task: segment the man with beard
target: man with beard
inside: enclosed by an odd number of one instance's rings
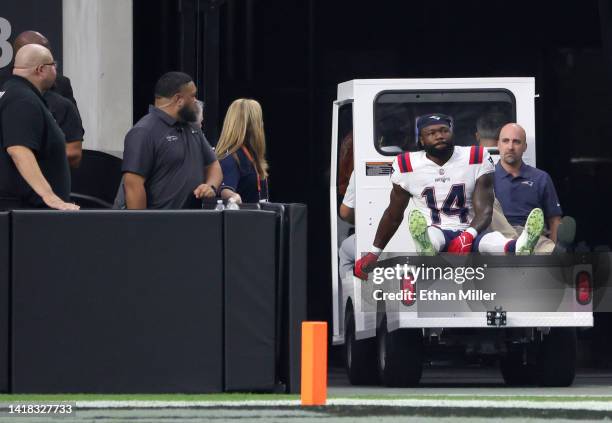
[[[418,253],[428,255],[443,251],[462,255],[470,252],[531,254],[543,229],[543,217],[541,209],[532,210],[525,223],[526,229],[517,240],[508,239],[498,232],[485,232],[491,222],[494,196],[494,162],[483,147],[475,146],[468,147],[454,146],[452,139],[452,117],[439,113],[435,113],[417,118],[418,141],[423,151],[402,153],[394,160],[390,203],[380,221],[371,251],[355,263],[355,276],[367,280],[367,273],[372,270],[382,251],[400,226],[410,198],[414,201],[415,209],[410,212],[408,225]]]
[[[196,199],[213,198],[223,179],[221,168],[212,149],[201,132],[194,128],[191,124],[197,120],[196,99],[196,86],[190,76],[180,72],[167,72],[157,82],[155,88],[155,105],[149,107],[149,113],[138,121],[126,136],[124,144],[123,171],[123,189],[119,190],[116,207],[132,209],[178,209],[192,206]],[[122,199],[123,194],[126,200],[123,206]]]
[[[498,147],[500,154],[500,159],[495,168],[495,194],[501,205],[508,222],[520,232],[525,225],[529,214],[532,209],[537,207],[542,209],[550,232],[549,237],[553,242],[557,242],[557,234],[561,218],[562,212],[557,194],[551,178],[546,172],[525,164],[521,159],[527,148],[526,137],[526,132],[521,126],[515,123],[509,123],[501,128],[498,143]]]

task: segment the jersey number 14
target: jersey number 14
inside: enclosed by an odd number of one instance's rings
[[[444,201],[441,209],[438,208],[435,193],[435,189],[432,187],[426,187],[420,196],[425,197],[428,208],[431,210],[431,216],[432,224],[441,224],[441,212],[448,216],[459,216],[461,223],[468,223],[468,210],[465,206],[465,184],[454,184],[451,188],[445,200]]]

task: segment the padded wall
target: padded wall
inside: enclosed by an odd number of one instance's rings
[[[275,255],[276,231],[276,215],[272,212],[253,210],[226,211],[224,227],[225,275],[224,295],[225,335],[225,391],[266,391],[273,390],[276,382],[275,363],[276,263]]]
[[[276,360],[275,368],[279,384],[286,392],[288,383],[287,364],[287,323],[286,312],[287,308],[285,278],[285,252],[286,248],[285,243],[285,205],[278,203],[274,203],[266,202],[261,204],[261,209],[274,212],[276,215],[276,234],[275,238],[276,246],[276,306],[275,326],[276,332],[275,352]]]
[[[13,232],[12,258],[13,268],[13,352],[12,359],[13,393],[80,392],[109,393],[164,392],[220,392],[222,388],[222,250],[222,214],[214,211],[171,211],[157,212],[81,211],[76,213],[40,211],[15,211],[12,218]]]
[[[10,258],[9,254],[10,238],[10,230],[9,213],[5,212],[0,212],[0,392],[9,392],[9,305],[10,291],[9,287],[10,283]]]
[[[279,378],[285,385],[286,393],[299,393],[301,388],[301,323],[307,319],[307,207],[302,204],[292,204],[262,203],[263,209],[273,211],[280,217],[278,235],[279,247],[277,251],[278,265],[278,276],[277,297],[279,302],[277,320],[279,339],[278,360]]]
[[[307,294],[308,272],[307,249],[307,207],[302,204],[286,204],[285,209],[285,277],[285,291],[287,306],[286,312],[283,316],[287,323],[287,350],[284,355],[287,361],[287,393],[299,393],[301,382],[300,364],[301,346],[301,323],[307,319]]]

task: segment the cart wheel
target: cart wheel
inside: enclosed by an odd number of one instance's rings
[[[536,371],[536,381],[540,386],[553,387],[562,387],[571,386],[575,377],[577,346],[576,328],[551,328],[549,334],[545,336],[538,352]]]
[[[414,386],[419,383],[422,373],[423,348],[422,333],[419,329],[399,329],[392,332],[387,332],[386,318],[384,318],[377,334],[379,378],[385,386],[396,387]]]
[[[353,309],[349,307],[347,310],[345,320],[345,341],[344,346],[346,371],[351,385],[373,385],[378,384],[378,379],[376,369],[376,342],[375,338],[360,340],[355,340],[355,322]]]

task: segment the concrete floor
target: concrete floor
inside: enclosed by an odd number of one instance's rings
[[[331,368],[329,375],[329,385],[328,394],[336,396],[372,395],[382,396],[387,395],[505,395],[511,396],[520,395],[556,395],[571,396],[578,395],[601,396],[612,396],[612,370],[580,369],[572,386],[564,388],[516,387],[507,387],[504,383],[500,372],[496,367],[486,368],[478,368],[447,368],[425,369],[422,377],[420,386],[411,388],[390,388],[378,386],[355,387],[349,384],[343,368]]]

